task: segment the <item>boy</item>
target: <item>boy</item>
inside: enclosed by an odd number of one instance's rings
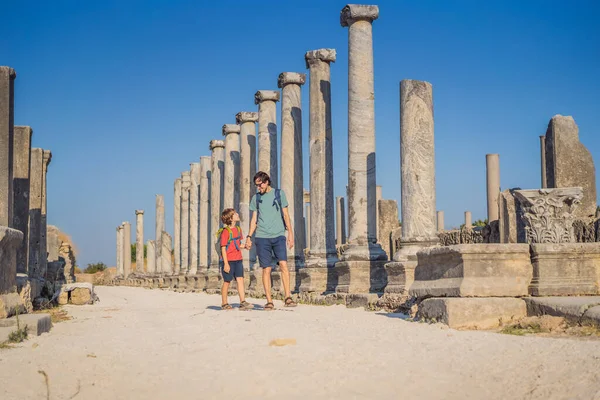
[[[222,300],[222,304],[221,308],[224,310],[231,310],[232,306],[228,304],[228,289],[231,281],[235,278],[240,299],[240,308],[245,310],[254,308],[253,305],[245,301],[244,278],[241,248],[242,233],[241,228],[236,225],[240,220],[238,213],[233,208],[228,208],[222,211],[221,218],[224,227],[220,229],[218,233],[222,259],[221,264],[223,283],[221,290]]]

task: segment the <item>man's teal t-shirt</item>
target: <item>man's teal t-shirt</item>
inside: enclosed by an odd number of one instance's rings
[[[261,195],[261,201],[257,221],[257,227],[255,236],[259,238],[275,238],[281,236],[285,236],[285,228],[281,213],[281,212],[276,201],[274,205],[275,191],[277,189],[271,188],[271,190]],[[288,207],[288,202],[285,194],[283,190],[280,190],[281,207]],[[251,200],[249,207],[250,211],[256,212],[256,195],[254,195]]]

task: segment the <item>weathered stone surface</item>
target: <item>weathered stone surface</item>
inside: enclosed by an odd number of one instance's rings
[[[256,92],[255,97],[255,104],[258,104],[259,113],[258,128],[258,170],[266,172],[270,177],[272,187],[279,188],[277,148],[277,130],[276,103],[280,98],[280,92],[272,90],[261,90]]]
[[[42,175],[42,196],[41,209],[40,242],[39,277],[44,277],[47,269],[47,172],[52,158],[52,154],[50,150],[43,150]]]
[[[374,5],[369,5],[347,4],[341,11],[340,22],[342,27],[346,27],[358,21],[364,21],[371,22],[377,19],[379,14],[378,6]]]
[[[278,85],[282,90],[281,109],[281,180],[280,187],[285,192],[288,202],[288,210],[294,238],[294,246],[288,250],[288,267],[292,272],[297,267],[302,267],[304,263],[305,231],[303,216],[303,173],[302,144],[303,140],[302,123],[302,113],[301,86],[305,83],[306,75],[301,73],[289,72],[279,74]]]
[[[393,247],[391,232],[399,227],[398,212],[398,206],[396,200],[379,200],[378,212],[379,214],[378,239],[383,249],[389,257],[390,259],[394,257],[392,251]]]
[[[123,222],[123,255],[122,253],[123,261],[123,269],[124,277],[127,278],[131,273],[131,224],[128,222]]]
[[[214,237],[210,228],[210,201],[211,157],[207,156],[202,156],[200,159],[200,187],[199,191],[200,195],[199,214],[199,270],[206,270],[210,263],[210,257],[211,243]]]
[[[0,320],[6,318],[10,317],[17,314],[26,314],[26,307],[18,293],[17,294],[15,286],[15,291],[11,293],[0,294]]]
[[[415,260],[405,261],[393,261],[385,264],[385,268],[387,277],[387,284],[385,287],[385,293],[393,293],[405,295],[408,295],[410,287],[411,287],[414,281],[414,273],[417,263]]]
[[[124,273],[123,268],[124,264],[123,263],[123,229],[122,224],[116,228],[116,268],[118,276],[123,276]]]
[[[13,157],[13,216],[12,227],[24,233],[24,238],[17,252],[17,272],[27,274],[28,244],[29,206],[29,201],[31,145],[32,129],[28,126],[14,126]]]
[[[499,243],[526,243],[525,230],[525,223],[521,217],[522,213],[519,202],[514,198],[514,191],[519,189],[508,189],[500,193],[498,198],[499,210],[499,223],[498,227],[499,231]]]
[[[211,195],[211,214],[210,225],[211,235],[215,234],[221,225],[220,216],[223,209],[223,180],[224,168],[225,146],[223,140],[211,140],[209,147],[212,153],[211,154],[211,187],[210,191]],[[210,260],[210,268],[218,269],[219,256],[216,251],[211,251]]]
[[[17,252],[23,239],[23,233],[15,229],[12,229],[5,226],[0,226],[0,294],[16,293],[16,277],[17,273],[16,268],[16,260]]]
[[[63,281],[67,283],[71,283],[75,282],[75,270],[76,260],[74,251],[71,245],[67,242],[61,242],[59,249],[59,257],[63,262],[63,275],[58,277],[54,280],[50,281]],[[47,279],[50,280],[47,273],[46,275]],[[130,257],[130,252],[126,254]]]
[[[157,272],[156,269],[155,259],[156,257],[156,252],[155,241],[153,240],[148,240],[146,245],[147,249],[147,268],[148,274],[154,274]]]
[[[594,217],[597,205],[596,196],[596,185],[594,161],[590,152],[579,140],[578,128],[573,118],[569,116],[556,115],[550,120],[546,134],[546,176],[548,188],[560,188],[583,187],[583,198],[580,205],[575,211],[575,219],[585,219]]]
[[[520,204],[520,215],[525,225],[525,236],[528,243],[571,243],[575,242],[573,227],[576,210],[583,196],[581,188],[556,188],[554,189],[520,190],[514,190],[513,194]]]
[[[144,226],[143,218],[144,212],[143,210],[135,210],[136,218],[136,267],[135,272],[140,273],[145,273],[144,264],[144,242],[143,238]]]
[[[296,270],[296,275],[298,282],[298,290],[301,292],[312,292],[321,293],[325,292],[329,289],[334,289],[327,283],[332,280],[333,268],[326,268],[322,267],[308,268],[300,268]]]
[[[540,159],[541,163],[541,188],[547,188],[546,167],[546,149],[545,151],[546,145],[546,139],[545,135],[542,135],[538,138],[540,138],[540,149],[541,155]]]
[[[335,233],[332,228],[334,224],[333,171],[332,127],[331,122],[331,102],[330,63],[335,61],[336,54],[334,49],[320,49],[307,52],[305,56],[306,64],[310,71],[310,83],[309,87],[310,99],[310,127],[309,131],[310,163],[310,197],[311,211],[310,248],[306,263],[308,267],[321,267],[325,268],[333,265],[337,260],[337,254],[335,244]]]
[[[162,272],[163,270],[161,263],[161,253],[162,249],[161,242],[162,238],[161,235],[165,228],[164,200],[164,196],[157,193],[155,200],[155,211],[156,215],[155,224],[155,233],[156,255],[156,259],[155,263],[157,272]]]
[[[3,157],[0,157],[0,226],[10,227],[13,223],[13,204],[14,200],[13,189],[13,147],[14,125],[14,82],[16,75],[14,69],[6,66],[0,66],[0,153]]]
[[[387,278],[385,268],[386,261],[341,261],[337,263],[333,269],[332,282],[328,282],[328,290],[334,289],[339,293],[367,293],[372,292],[379,293],[383,292],[387,282]]]
[[[500,177],[499,154],[486,154],[486,178],[487,200],[487,209],[488,221],[495,221],[499,219],[498,197],[500,193]]]
[[[437,232],[439,233],[444,231],[444,211],[438,210],[436,213],[436,222]]]
[[[58,299],[59,304],[67,304],[63,302],[66,300],[70,303],[76,305],[93,304],[97,299],[94,293],[94,288],[93,284],[86,282],[77,282],[79,283],[74,283],[62,285]]]
[[[17,290],[27,313],[31,313],[33,311],[33,307],[32,300],[33,300],[31,284],[26,274],[18,273],[16,278]]]
[[[182,194],[181,189],[182,181],[180,177],[175,179],[174,186],[174,235],[173,239],[174,253],[174,274],[179,274],[181,267],[181,196]],[[152,263],[155,265],[155,262]]]
[[[512,298],[491,298],[429,298],[420,303],[416,318],[430,321],[433,320],[443,323],[454,329],[493,329],[498,327],[502,324],[525,317],[527,313],[526,303],[522,299]]]
[[[336,246],[340,246],[346,243],[346,223],[345,202],[345,198],[342,196],[338,196],[336,199]]]
[[[180,274],[187,274],[190,267],[190,209],[191,179],[191,171],[184,171],[181,175],[182,182],[181,191],[181,221],[180,225],[181,255],[181,261]],[[156,251],[157,253],[157,260],[162,257],[158,254],[162,252],[162,247],[159,252],[159,243],[157,243]],[[165,272],[162,268],[159,272]]]
[[[527,306],[527,311],[529,316],[535,316],[548,315],[562,317],[575,322],[579,322],[586,312],[595,307],[600,306],[600,296],[582,296],[580,297],[529,297],[523,298]]]
[[[47,244],[48,262],[55,261],[59,261],[59,249],[62,242],[61,235],[63,235],[57,227],[52,225],[47,225]]]
[[[162,273],[169,275],[173,274],[172,263],[172,244],[171,237],[168,233],[163,231],[162,233],[161,242],[162,249],[161,254],[161,263]]]
[[[237,211],[239,209],[240,195],[239,191],[240,185],[240,126],[236,124],[225,124],[222,128],[222,132],[224,137],[225,147],[224,183],[224,196],[223,200],[224,208],[233,208]]]
[[[240,206],[239,210],[241,227],[244,233],[249,231],[250,214],[249,205],[254,186],[253,178],[256,172],[256,123],[258,120],[258,113],[254,112],[239,112],[236,116],[236,121],[240,126]],[[248,272],[256,260],[255,251],[255,246],[249,252],[243,252],[244,269]],[[209,245],[209,252],[212,250]]]
[[[529,246],[525,244],[477,244],[473,245],[459,245],[443,247],[433,247],[420,250],[417,254],[418,264],[415,270],[415,280],[410,289],[410,295],[418,297],[436,296],[455,297],[483,297],[526,296],[533,272],[529,255]]]
[[[600,243],[563,243],[557,244],[545,243],[531,244],[531,258],[533,266],[533,277],[529,289],[530,294],[534,296],[553,296],[586,295],[600,294]]]
[[[28,335],[33,335],[38,336],[51,330],[52,324],[50,314],[40,313],[33,314],[29,314],[19,315],[19,324],[17,324],[17,317],[12,317],[2,321],[4,323],[0,327],[0,343],[7,341],[11,333],[17,330],[19,326],[21,327],[27,326]]]
[[[190,275],[194,275],[198,272],[199,253],[198,255],[199,241],[198,237],[199,233],[199,202],[200,198],[199,189],[201,173],[200,162],[196,163],[190,163],[190,179],[189,202],[189,267],[187,273]]]
[[[412,80],[403,80],[400,84],[400,109],[401,129],[400,133],[401,149],[401,197],[402,231],[401,248],[394,256],[394,261],[401,261],[406,258],[413,259],[420,248],[435,244],[438,240],[436,232],[434,130],[432,85],[427,82]]]
[[[71,291],[71,304],[78,305],[83,305],[92,303],[92,295],[89,289],[85,288],[76,288]]]
[[[588,309],[584,314],[581,319],[581,323],[587,325],[592,325],[598,328],[600,328],[600,305],[598,305]]]
[[[41,277],[40,273],[41,263],[41,250],[40,245],[42,221],[42,188],[43,150],[39,148],[33,148],[31,151],[30,176],[29,218],[29,232],[28,245],[29,249],[28,262],[28,268],[27,275],[32,278],[37,278]]]

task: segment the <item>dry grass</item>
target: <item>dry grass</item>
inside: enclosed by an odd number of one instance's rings
[[[34,313],[41,313],[50,314],[52,323],[58,323],[70,320],[73,318],[68,315],[67,311],[58,306],[57,306],[46,309],[40,310],[35,310]]]
[[[587,338],[600,339],[600,327],[584,325],[567,321],[564,318],[545,315],[537,317],[526,317],[517,322],[504,326],[499,333],[523,336],[524,335],[550,336],[555,337],[568,337]]]

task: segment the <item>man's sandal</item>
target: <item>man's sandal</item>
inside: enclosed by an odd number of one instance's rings
[[[254,308],[254,305],[246,301],[242,301],[240,304],[240,309],[245,310],[249,310]]]
[[[274,308],[274,304],[271,302],[269,302],[265,304],[264,309],[265,310],[273,310]]]
[[[297,305],[293,300],[291,297],[287,297],[284,301],[284,306],[287,307],[296,307]]]
[[[227,304],[222,304],[221,309],[224,310],[231,310],[232,308],[232,306],[231,305],[226,303]]]

